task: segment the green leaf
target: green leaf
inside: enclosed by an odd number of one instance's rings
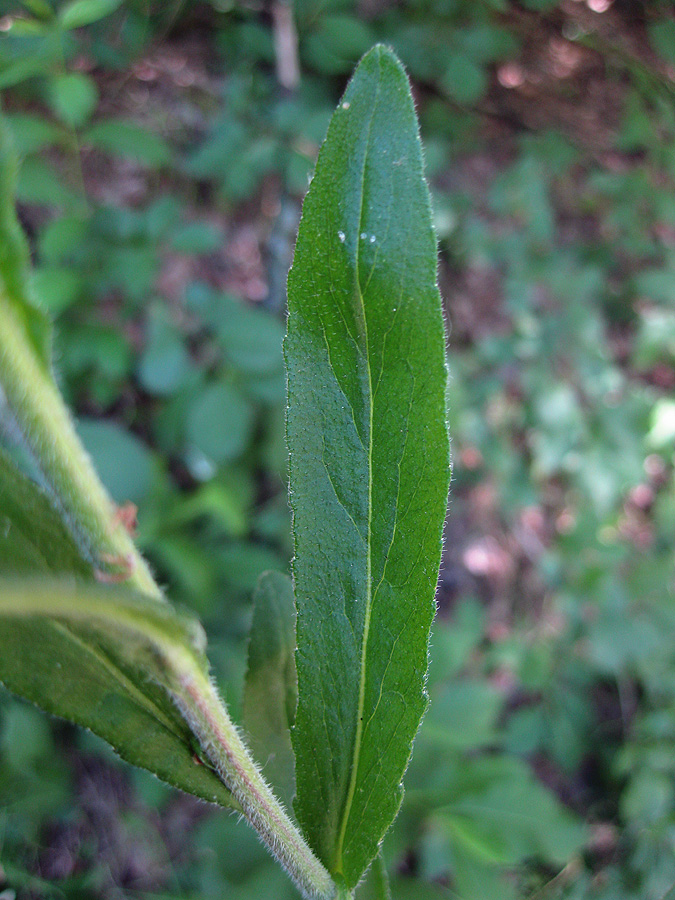
[[[218,326],[218,338],[226,353],[228,359],[238,370],[258,376],[277,371],[283,373],[282,345],[283,339],[283,326],[273,315],[260,309],[248,306],[237,300],[224,305]]]
[[[171,158],[171,151],[167,143],[159,136],[145,129],[130,121],[119,119],[106,119],[91,126],[87,131],[83,139],[95,146],[109,153],[132,158],[144,165],[152,167],[160,167],[168,163]]]
[[[360,56],[373,43],[373,34],[368,25],[352,15],[335,15],[322,18],[317,30],[311,33],[303,43],[304,54],[312,66],[321,72],[336,74],[349,71]]]
[[[432,694],[432,702],[428,717],[425,721],[425,727],[420,739],[448,750],[476,748],[494,741],[498,716],[503,706],[503,699],[500,693],[487,682],[478,680],[455,680],[446,683],[438,694]]]
[[[487,88],[487,77],[483,68],[470,56],[460,53],[455,53],[450,56],[447,67],[440,81],[441,88],[451,97],[459,103],[469,105],[478,101],[484,94]]]
[[[17,220],[14,205],[17,168],[10,129],[0,116],[0,316],[3,304],[8,304],[16,316],[31,348],[44,371],[51,372],[51,328],[49,320],[35,305],[28,276],[29,253],[24,235]]]
[[[148,638],[186,641],[191,649],[197,627],[196,621],[177,616],[168,604],[138,598],[130,592],[88,585],[84,579],[91,578],[91,566],[81,558],[78,549],[45,495],[18,471],[0,452],[0,636],[4,649],[0,657],[0,683],[46,710],[88,728],[110,742],[122,758],[151,771],[174,786],[220,805],[232,805],[230,793],[209,767],[194,763],[194,737],[173,701],[161,687],[162,674],[148,668],[144,649]],[[141,634],[144,621],[148,626],[148,636]]]
[[[21,166],[17,186],[17,199],[23,203],[56,207],[65,210],[70,211],[76,207],[80,199],[64,181],[55,167],[44,159],[32,156],[25,159]]]
[[[220,381],[207,387],[192,405],[188,416],[187,427],[188,437],[192,446],[200,451],[209,459],[216,463],[221,463],[236,458],[246,449],[253,426],[253,414],[250,406],[235,386]]]
[[[51,730],[46,719],[38,710],[25,705],[13,704],[4,712],[2,731],[0,735],[0,746],[3,759],[17,774],[32,769],[37,771],[38,765],[43,766],[54,753],[54,744]]]
[[[39,256],[43,262],[52,264],[65,262],[75,255],[87,239],[87,223],[83,218],[75,216],[65,217],[55,219],[45,226],[39,236]]]
[[[46,20],[52,19],[54,16],[54,10],[46,0],[22,0],[22,5],[28,9],[39,18]]]
[[[196,742],[190,728],[177,709],[166,686],[174,687],[163,663],[173,653],[191,653],[191,664],[205,668],[197,647],[189,648],[196,635],[193,621],[179,617],[169,606],[126,591],[57,580],[0,581],[0,638],[6,647],[0,660],[0,683],[49,712],[88,728],[109,742],[123,759],[149,770],[168,783],[208,801],[225,806],[236,806],[232,796],[212,770],[195,758]]]
[[[51,29],[49,24],[37,19],[19,17],[9,21],[8,34],[12,37],[23,37],[36,38],[49,36]]]
[[[153,461],[150,450],[139,438],[110,421],[90,419],[83,419],[78,422],[77,429],[85,448],[92,457],[101,480],[114,500],[119,504],[129,501],[140,503],[150,491],[153,474]]]
[[[468,779],[463,792],[460,786],[452,803],[440,809],[437,814],[448,829],[454,841],[468,854],[482,862],[513,866],[530,857],[547,862],[564,863],[581,848],[584,838],[583,828],[548,789],[535,779],[528,765],[519,759],[504,756],[466,763],[468,771],[472,764],[475,770],[473,780]]]
[[[122,0],[72,0],[59,10],[59,20],[62,28],[69,30],[91,24],[111,14],[122,4]]]
[[[223,242],[222,233],[215,227],[205,222],[191,222],[181,227],[174,232],[171,238],[171,245],[174,250],[180,253],[191,254],[206,254],[216,251]]]
[[[59,315],[77,300],[82,290],[84,281],[80,273],[71,268],[52,266],[34,270],[33,283],[36,295],[40,298],[42,306],[53,315]]]
[[[463,900],[463,898],[458,898],[457,894],[439,885],[421,881],[419,878],[397,878],[393,883],[393,894],[397,900]],[[499,900],[506,900],[500,896]]]
[[[462,900],[485,900],[485,898],[499,898],[499,900],[518,900],[515,886],[512,881],[504,877],[504,872],[500,867],[484,862],[462,846],[453,846],[452,861],[452,879],[453,885],[456,889],[454,896]]]
[[[98,100],[98,91],[94,80],[89,76],[80,72],[70,72],[55,76],[49,82],[49,96],[51,108],[61,121],[67,125],[75,127],[80,127],[87,121],[95,108]]]
[[[667,398],[661,398],[655,403],[650,416],[650,428],[647,440],[648,446],[660,450],[675,442],[675,401]]]
[[[24,113],[9,113],[5,115],[5,120],[11,128],[14,146],[19,156],[36,153],[58,142],[61,136],[59,128],[41,116]]]
[[[59,48],[57,42],[44,40],[40,47],[29,54],[23,54],[15,58],[10,57],[6,59],[0,58],[0,90],[12,87],[34,76],[44,74],[49,71],[59,55]],[[17,26],[24,21],[27,25],[29,20],[14,19],[15,26],[11,30],[15,33],[20,30]],[[33,23],[40,30],[45,27],[40,22]]]
[[[296,755],[297,815],[316,854],[351,889],[360,879],[397,812],[402,796],[401,781],[427,700],[424,685],[449,474],[449,455],[444,400],[446,378],[443,323],[436,279],[436,248],[414,107],[405,72],[391,50],[377,46],[362,59],[332,120],[305,203],[289,284],[289,317],[285,351],[288,371],[290,475],[296,557],[294,567],[297,608],[299,701],[293,743]]]
[[[138,375],[140,383],[148,393],[162,396],[174,394],[184,383],[191,370],[190,359],[179,329],[174,326],[164,307],[155,304],[149,311],[147,326],[147,343],[139,362]]]
[[[288,577],[276,572],[266,572],[259,579],[254,596],[254,609],[248,653],[248,663],[244,692],[244,724],[254,756],[262,766],[266,778],[284,803],[290,803],[294,793],[294,761],[290,737],[290,729],[294,720],[297,701],[297,680],[295,664],[295,609],[292,584]]]

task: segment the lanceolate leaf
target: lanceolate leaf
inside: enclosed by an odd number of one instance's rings
[[[283,803],[290,803],[294,793],[294,761],[290,738],[290,728],[294,721],[297,702],[297,680],[295,664],[295,609],[292,584],[288,576],[275,572],[266,572],[259,579],[254,596],[254,609],[248,653],[248,663],[244,693],[244,724],[253,755],[261,764],[266,777]]]
[[[46,497],[0,454],[0,682],[19,695],[53,713],[88,728],[107,740],[124,759],[150,770],[169,783],[214,803],[236,806],[230,792],[211,769],[195,760],[196,738],[157,675],[148,666],[147,652],[142,658],[138,647],[148,648],[139,635],[146,618],[197,657],[189,636],[199,634],[197,623],[179,616],[167,604],[152,600],[143,601],[128,591],[113,591],[91,584],[92,573]],[[91,617],[82,614],[88,603],[92,606]],[[105,614],[95,613],[97,603]],[[128,637],[137,629],[135,641]],[[36,582],[38,576],[49,580]]]
[[[327,867],[350,888],[358,882],[396,814],[402,798],[401,781],[427,700],[424,685],[449,473],[449,449],[444,414],[444,334],[436,274],[436,248],[414,107],[405,73],[391,50],[377,46],[363,58],[332,120],[305,203],[289,285],[289,322],[285,347],[289,388],[288,434],[295,547],[299,702],[293,740],[296,756],[297,814],[312,846]]]

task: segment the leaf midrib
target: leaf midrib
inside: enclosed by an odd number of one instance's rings
[[[122,690],[140,707],[156,719],[162,726],[179,740],[184,743],[184,737],[176,726],[156,704],[128,678],[115,662],[99,648],[80,638],[68,625],[53,620],[49,623],[70,640],[77,644],[83,651],[94,657],[99,664],[109,673],[113,680],[117,682]]]
[[[366,546],[366,603],[360,669],[359,693],[356,728],[349,786],[343,812],[336,853],[335,872],[343,873],[343,852],[346,833],[356,788],[363,729],[363,715],[365,697],[367,651],[370,627],[372,604],[372,501],[373,475],[373,391],[365,301],[360,280],[360,239],[364,210],[365,176],[371,142],[372,128],[380,93],[381,59],[378,53],[378,76],[375,97],[369,122],[361,177],[360,204],[355,245],[355,273],[356,295],[360,305],[363,319],[365,350],[364,358],[366,367],[368,383],[369,428],[368,441],[368,504]]]

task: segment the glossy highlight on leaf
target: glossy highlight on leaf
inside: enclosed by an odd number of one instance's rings
[[[405,72],[391,50],[377,46],[362,59],[332,119],[304,207],[289,285],[289,318],[285,350],[288,373],[288,441],[290,453],[290,495],[294,518],[299,704],[293,737],[297,785],[296,813],[314,850],[331,872],[352,889],[370,863],[402,800],[401,781],[427,700],[424,687],[449,475],[449,456],[444,400],[446,378],[443,323],[436,279],[436,247],[415,112]]]

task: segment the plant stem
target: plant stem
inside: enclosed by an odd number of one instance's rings
[[[174,698],[182,713],[199,739],[201,746],[223,781],[230,789],[240,804],[244,814],[263,842],[286,870],[304,897],[313,900],[335,900],[353,895],[340,893],[327,870],[315,856],[298,830],[265,781],[250,755],[211,682],[193,669],[186,669]]]
[[[49,371],[41,364],[27,338],[25,330],[18,317],[15,306],[0,284],[0,384],[26,442],[51,489],[71,531],[82,551],[102,580],[121,579],[128,586],[146,595],[161,599],[162,593],[117,513],[117,508],[101,483],[90,459],[77,436],[71,417]]]

